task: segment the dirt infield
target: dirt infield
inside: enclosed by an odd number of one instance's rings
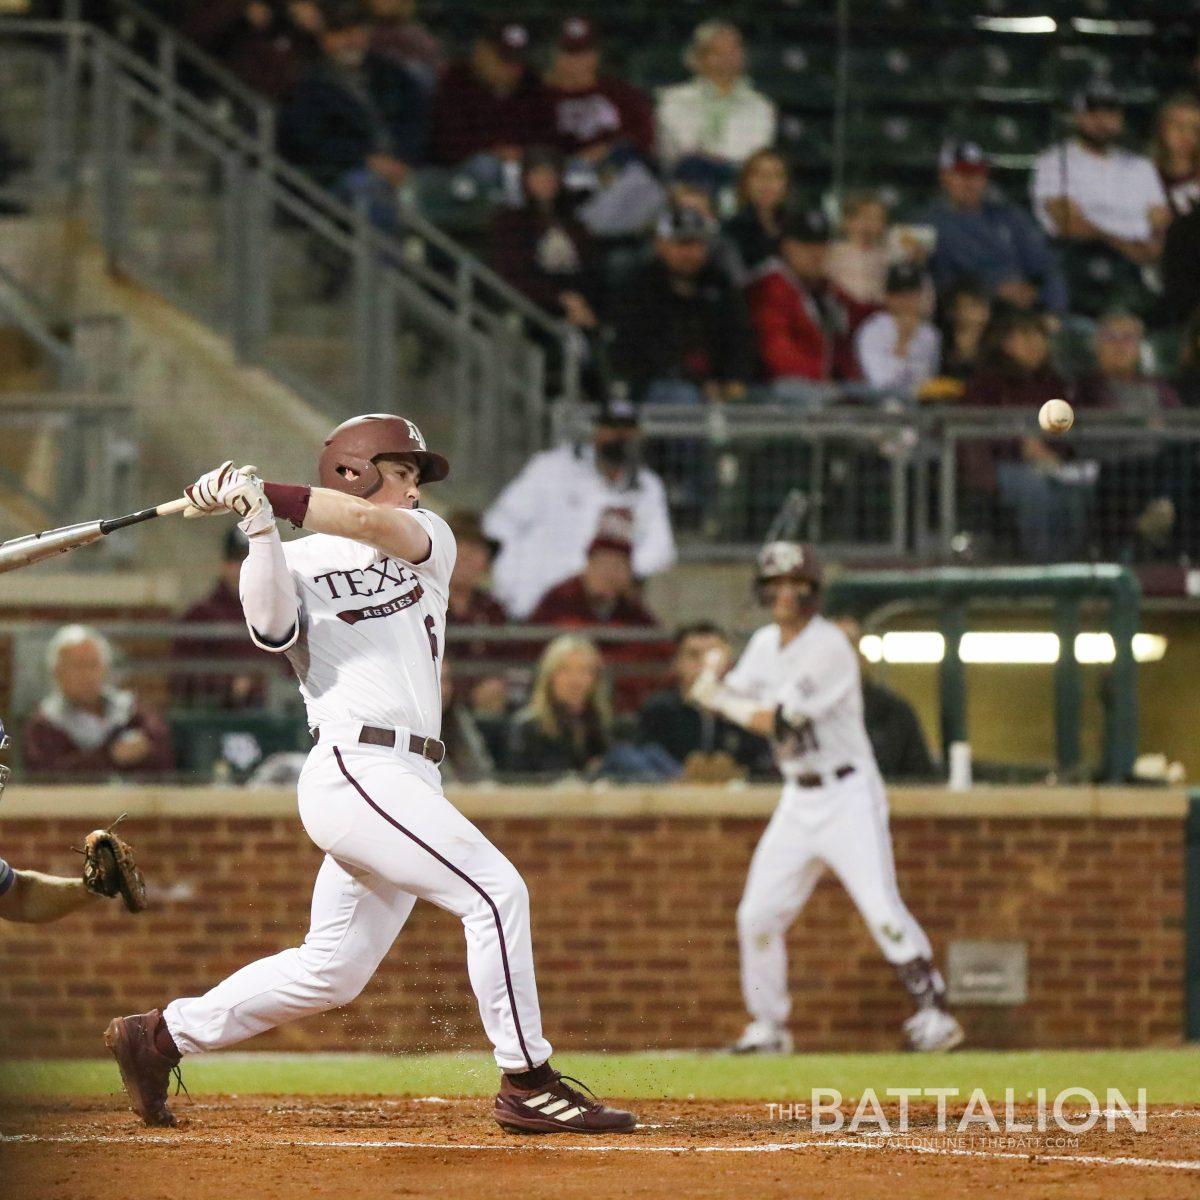
[[[210,1200],[247,1197],[275,1200],[351,1195],[360,1200],[413,1196],[604,1200],[609,1197],[780,1197],[814,1193],[852,1198],[944,1197],[1008,1190],[1022,1197],[1194,1197],[1200,1194],[1200,1109],[1151,1108],[1146,1133],[1099,1124],[1091,1132],[993,1135],[978,1126],[964,1135],[938,1135],[932,1108],[913,1106],[909,1134],[881,1138],[877,1131],[814,1133],[806,1114],[789,1121],[754,1102],[638,1102],[643,1126],[633,1135],[592,1139],[575,1136],[514,1137],[491,1122],[487,1100],[230,1096],[175,1101],[181,1124],[177,1130],[145,1130],[116,1098],[0,1107],[5,1200],[109,1200],[113,1193],[148,1200]],[[887,1113],[893,1130],[899,1125],[895,1109]]]

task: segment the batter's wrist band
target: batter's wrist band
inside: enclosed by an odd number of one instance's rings
[[[307,511],[311,495],[311,487],[305,486],[281,484],[266,482],[263,486],[263,490],[277,518],[281,518],[290,522],[297,529],[302,527]]]

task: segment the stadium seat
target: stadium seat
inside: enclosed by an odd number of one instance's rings
[[[829,163],[832,153],[832,122],[829,116],[818,114],[785,113],[780,119],[779,140],[786,153],[801,163]]]
[[[895,44],[887,45],[863,45],[852,45],[849,57],[849,83],[851,95],[865,94],[897,100],[933,100],[941,95],[938,64],[940,57],[936,51],[917,46]]]
[[[297,714],[280,715],[263,711],[229,712],[188,711],[171,713],[169,720],[178,768],[197,778],[240,782],[249,776],[262,762],[273,754],[290,751],[306,751],[312,747],[303,718]]]
[[[778,46],[760,47],[752,52],[752,72],[755,84],[781,105],[832,106],[835,82],[834,47],[815,43],[806,44],[790,43]]]
[[[846,133],[847,146],[850,156],[868,155],[882,163],[923,165],[934,162],[943,136],[943,122],[940,114],[922,114],[881,110],[855,110],[848,115]]]

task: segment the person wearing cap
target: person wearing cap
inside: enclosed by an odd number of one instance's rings
[[[186,610],[180,618],[181,622],[191,624],[229,623],[238,627],[233,636],[222,638],[177,638],[172,645],[172,657],[177,660],[196,662],[218,660],[257,660],[261,665],[269,662],[272,670],[278,666],[240,634],[244,621],[239,592],[239,582],[242,565],[248,552],[248,542],[242,531],[233,525],[224,538],[220,572],[209,593]],[[182,670],[171,677],[172,702],[185,707],[207,707],[227,711],[260,708],[266,703],[266,680],[262,672],[195,674]]]
[[[835,380],[857,378],[858,371],[847,339],[848,324],[843,304],[826,277],[830,228],[823,214],[816,209],[790,211],[781,223],[778,256],[768,260],[751,276],[747,294],[759,355],[776,394],[806,404],[821,404],[825,390],[811,387]]]
[[[1158,260],[1170,215],[1166,193],[1153,160],[1117,145],[1124,129],[1123,105],[1110,83],[1098,79],[1077,93],[1073,102],[1074,135],[1040,154],[1035,163],[1032,186],[1033,207],[1044,228],[1062,244],[1070,286],[1072,310],[1094,316],[1112,303],[1115,294],[1126,293],[1131,303],[1146,304],[1140,269]]]
[[[865,381],[881,393],[909,400],[915,398],[925,383],[937,374],[940,359],[941,335],[925,316],[926,274],[920,267],[910,263],[897,263],[888,269],[885,285],[885,309],[868,318],[859,328],[855,337],[855,350]]]
[[[673,206],[659,219],[654,242],[654,257],[630,278],[614,306],[612,360],[613,375],[629,384],[630,394],[640,403],[694,403],[740,399],[755,371],[753,337],[743,295],[713,256],[717,224],[696,208]]]
[[[939,157],[940,196],[916,219],[919,224],[931,226],[936,232],[936,245],[928,264],[939,296],[945,296],[961,283],[971,281],[983,287],[991,297],[1020,308],[1040,307],[1059,314],[1067,311],[1068,297],[1061,266],[1042,229],[1025,210],[989,187],[989,160],[981,148],[974,142],[950,140],[942,147]]]
[[[583,159],[596,166],[616,151],[630,149],[649,159],[654,149],[654,123],[650,99],[638,88],[611,75],[600,73],[601,48],[598,29],[588,17],[568,16],[560,26],[553,58],[545,77],[554,141],[567,157]]]
[[[627,510],[615,509],[603,514],[591,540],[583,570],[548,590],[530,615],[529,624],[574,629],[657,629],[659,622],[638,596],[632,565],[632,514]],[[634,711],[649,693],[661,685],[661,672],[649,664],[665,665],[666,654],[662,642],[604,642],[601,648],[608,666],[626,668],[615,672],[614,698],[621,711]]]
[[[641,463],[637,417],[630,405],[614,402],[598,414],[590,439],[569,442],[534,455],[515,479],[511,481],[484,515],[483,529],[500,547],[493,569],[494,592],[514,619],[525,620],[544,594],[556,584],[580,572],[603,513],[616,508],[632,512],[632,570],[642,580],[672,567],[677,555],[664,484],[658,474]]]
[[[446,166],[465,165],[488,186],[499,183],[504,163],[516,170],[525,147],[550,140],[547,100],[543,85],[528,64],[530,37],[527,27],[519,22],[508,20],[491,23],[475,38],[467,56],[450,63],[440,77],[433,98],[431,146],[433,161]]]
[[[284,157],[348,200],[366,202],[373,221],[386,229],[396,223],[395,189],[407,179],[411,166],[424,160],[428,125],[428,102],[418,78],[399,64],[370,52],[370,25],[366,9],[354,0],[341,0],[325,9],[325,24],[320,34],[321,57],[303,76],[279,113],[279,144]]]
[[[667,168],[674,168],[683,158],[697,158],[709,163],[730,182],[737,167],[755,152],[770,146],[775,138],[777,117],[774,104],[752,86],[745,74],[745,49],[740,31],[727,21],[709,20],[696,27],[684,55],[685,65],[695,73],[691,81],[663,88],[658,97],[657,118],[660,157]]]
[[[411,71],[427,91],[432,91],[443,61],[442,47],[436,35],[418,18],[416,0],[367,0],[371,21],[371,52],[399,63]]]
[[[563,194],[563,158],[554,146],[534,146],[527,149],[522,162],[522,192],[525,202],[518,208],[499,209],[491,226],[490,264],[500,276],[542,308],[583,329],[593,329],[599,323],[592,304],[597,288],[592,240],[586,228],[569,210]]]

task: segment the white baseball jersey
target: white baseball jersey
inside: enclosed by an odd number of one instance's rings
[[[823,617],[816,614],[799,634],[781,648],[779,625],[772,624],[757,630],[724,682],[730,689],[774,709],[781,709],[786,720],[801,731],[773,741],[777,764],[786,779],[812,772],[827,776],[845,766],[876,769],[873,752],[864,725],[860,672],[857,654],[843,631]]]
[[[416,564],[394,559],[368,545],[340,537],[314,533],[283,544],[284,554],[296,588],[299,622],[286,651],[299,679],[310,726],[349,721],[383,727],[404,727],[421,736],[438,737],[441,726],[440,659],[444,649],[449,582],[456,558],[455,537],[444,519],[426,510],[410,510],[429,534],[432,548],[426,561]],[[251,626],[252,641],[276,653],[282,648],[262,641]]]

